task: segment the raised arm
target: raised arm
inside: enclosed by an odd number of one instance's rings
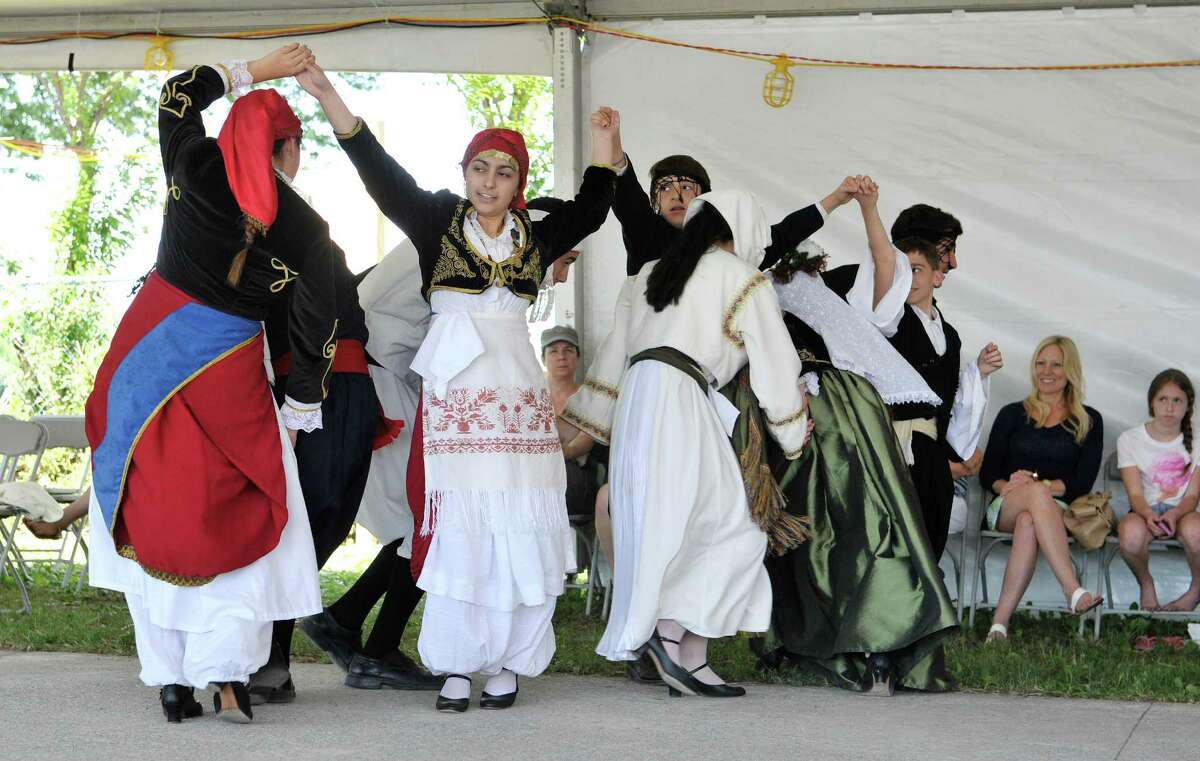
[[[306,46],[291,43],[249,63],[242,61],[231,61],[210,66],[200,65],[169,79],[161,89],[159,97],[158,124],[161,152],[165,171],[169,179],[175,167],[195,145],[202,143],[206,136],[201,113],[217,99],[232,91],[239,91],[251,84],[296,74],[313,61],[311,52]]]
[[[551,212],[543,219],[532,224],[536,234],[549,248],[541,262],[542,276],[559,256],[575,247],[583,239],[598,229],[606,219],[613,200],[615,179],[612,163],[619,144],[620,113],[605,106],[591,115],[592,149],[592,164],[585,172],[580,189],[572,201]]]
[[[420,188],[412,176],[399,165],[384,149],[362,120],[352,114],[324,72],[314,62],[296,77],[301,86],[318,100],[334,131],[340,145],[352,162],[369,194],[383,213],[412,239],[421,240],[428,221],[437,205],[436,195]]]
[[[904,307],[911,285],[911,269],[907,257],[894,248],[877,210],[878,187],[868,176],[858,177],[861,189],[854,196],[860,206],[868,239],[870,256],[855,272],[855,281],[846,295],[846,300],[888,337],[895,335],[904,312]]]
[[[759,268],[765,270],[771,268],[787,253],[822,228],[828,215],[838,208],[851,200],[858,187],[858,180],[854,177],[846,177],[836,189],[819,201],[793,212],[771,228],[771,244],[766,248],[764,259]]]

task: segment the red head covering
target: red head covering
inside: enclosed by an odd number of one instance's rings
[[[223,156],[229,184],[240,209],[264,231],[275,222],[278,206],[276,179],[272,166],[272,150],[275,140],[301,136],[301,124],[283,97],[273,89],[259,89],[251,92],[236,100],[221,130],[217,141]]]
[[[523,136],[517,131],[500,128],[489,128],[479,132],[473,137],[466,150],[461,164],[464,173],[471,161],[482,154],[499,155],[509,160],[519,172],[519,181],[517,191],[509,207],[513,209],[525,209],[524,191],[527,181],[529,165],[528,154]]]

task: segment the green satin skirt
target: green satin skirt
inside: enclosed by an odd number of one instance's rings
[[[944,665],[943,642],[958,630],[957,618],[923,527],[919,503],[885,405],[873,386],[862,377],[821,363],[820,394],[809,399],[815,431],[801,458],[790,462],[774,451],[772,467],[788,501],[787,511],[810,518],[813,538],[785,556],[767,558],[774,594],[773,635],[791,658],[827,674],[837,686],[860,691],[866,671],[866,653],[890,653],[900,687],[939,692],[955,688]]]

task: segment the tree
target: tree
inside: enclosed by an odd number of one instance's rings
[[[449,82],[462,94],[473,125],[478,129],[502,127],[513,129],[523,133],[530,156],[530,166],[525,195],[529,198],[550,194],[553,188],[553,160],[552,89],[550,80],[544,77],[524,75],[474,75],[453,74],[448,76]]]
[[[161,203],[164,189],[152,130],[156,121],[160,75],[146,72],[47,72],[35,74],[0,74],[0,135],[69,147],[79,160],[72,199],[51,215],[50,236],[54,254],[49,288],[4,288],[0,294],[0,385],[8,384],[5,410],[20,415],[81,413],[100,361],[115,327],[104,313],[114,293],[101,279],[111,274],[138,236],[137,222],[148,208]],[[0,261],[0,277],[23,275],[29,261]],[[310,130],[305,145],[311,151],[332,143],[323,130]],[[346,75],[341,78],[353,87],[368,88],[376,82],[372,75]],[[292,98],[302,120],[316,109],[308,97]],[[286,95],[300,93],[293,80],[275,84]],[[141,154],[145,160],[126,160],[129,153]],[[32,182],[41,179],[35,172],[26,173]]]

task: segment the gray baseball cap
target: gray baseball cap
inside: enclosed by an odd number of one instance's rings
[[[564,341],[573,345],[578,353],[580,349],[580,343],[578,335],[575,329],[571,327],[558,325],[541,332],[541,348],[543,353],[547,347],[556,342]]]

